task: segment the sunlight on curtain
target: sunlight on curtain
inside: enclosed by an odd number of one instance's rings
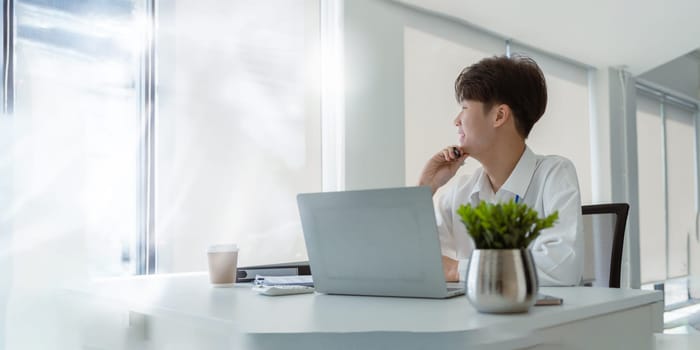
[[[2,228],[9,228],[0,247],[0,254],[11,259],[7,312],[1,316],[11,320],[1,341],[8,348],[36,349],[57,348],[56,339],[65,338],[61,333],[62,318],[53,318],[56,304],[51,292],[87,283],[91,278],[132,274],[136,271],[134,257],[138,236],[139,118],[139,41],[143,20],[138,4],[131,0],[111,1],[69,1],[53,2],[27,0],[16,1],[15,76],[15,107],[13,116],[3,116],[3,146],[0,155],[0,168],[2,192]]]
[[[159,98],[156,144],[156,208],[157,272],[201,271],[206,269],[205,249],[208,245],[218,243],[236,243],[240,246],[239,265],[248,265],[307,260],[296,202],[296,193],[321,191],[320,119],[318,99],[311,87],[317,78],[318,67],[311,66],[317,55],[319,18],[317,5],[305,0],[285,0],[258,2],[206,0],[163,3],[159,9],[158,55],[159,77]]]

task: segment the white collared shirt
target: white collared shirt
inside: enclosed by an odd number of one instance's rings
[[[478,205],[482,200],[491,203],[506,202],[518,196],[519,202],[524,203],[537,211],[541,217],[545,217],[558,210],[559,219],[554,227],[541,231],[540,235],[530,246],[537,269],[540,286],[577,285],[581,280],[583,268],[583,234],[580,192],[575,166],[568,159],[558,156],[543,156],[535,154],[527,147],[510,176],[495,194],[489,180],[481,167],[471,177],[461,176],[448,183],[449,187],[441,190],[434,199],[440,242],[443,255],[459,260],[459,271],[462,281],[465,277],[469,257],[475,245],[456,211],[463,204]]]

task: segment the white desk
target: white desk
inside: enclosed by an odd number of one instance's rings
[[[530,347],[539,348],[606,349],[653,349],[653,333],[662,331],[662,295],[658,292],[622,289],[602,289],[585,287],[565,288],[541,288],[541,292],[564,297],[564,306],[535,307],[527,314],[503,315],[481,314],[474,310],[464,296],[444,300],[343,296],[312,294],[272,297],[255,294],[246,284],[231,288],[211,288],[205,274],[188,274],[139,277],[98,282],[89,290],[67,292],[63,299],[74,315],[73,324],[81,329],[81,345],[100,348],[195,349],[454,349],[476,348],[499,349]]]

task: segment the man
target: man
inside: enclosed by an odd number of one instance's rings
[[[532,207],[542,218],[558,210],[560,218],[553,228],[545,230],[530,246],[536,263],[540,285],[578,285],[581,279],[583,267],[583,246],[580,193],[575,166],[564,157],[535,155],[524,142],[533,126],[544,113],[547,101],[546,85],[543,73],[532,59],[524,57],[495,57],[484,59],[462,71],[455,82],[456,98],[463,108],[454,120],[459,138],[458,145],[447,147],[436,154],[428,161],[421,175],[420,184],[430,186],[434,193],[454,176],[467,157],[475,158],[482,166],[473,176],[457,178],[435,198],[436,213],[442,251],[445,276],[448,281],[464,280],[469,258],[474,245],[456,211],[459,206],[465,204],[477,205],[480,201],[505,202],[513,199]]]

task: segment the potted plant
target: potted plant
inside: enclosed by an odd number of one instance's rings
[[[472,253],[468,266],[466,283],[467,297],[478,311],[489,313],[503,313],[526,312],[535,302],[538,289],[538,282],[533,257],[528,247],[539,235],[542,230],[553,226],[558,218],[558,211],[544,218],[540,218],[535,210],[522,203],[517,203],[512,200],[506,203],[490,204],[483,201],[475,207],[463,205],[458,208],[457,212],[474,242],[476,248]]]

